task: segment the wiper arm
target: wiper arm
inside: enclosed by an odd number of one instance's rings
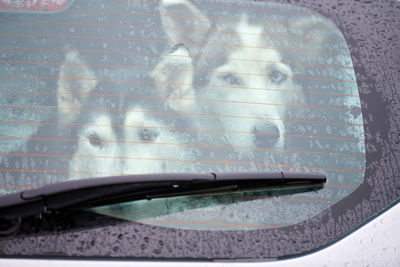
[[[162,174],[136,175],[86,179],[63,182],[47,185],[40,188],[21,192],[0,197],[0,219],[12,220],[48,212],[61,211],[71,209],[86,208],[137,200],[176,196],[183,196],[207,193],[215,193],[263,189],[270,190],[304,187],[310,187],[320,189],[326,181],[325,174],[278,172],[258,172],[256,173],[225,173],[217,174],[213,173],[199,174]]]

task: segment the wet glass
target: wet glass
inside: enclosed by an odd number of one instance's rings
[[[166,227],[213,230],[269,229],[295,224],[315,215],[349,195],[363,182],[365,167],[365,152],[362,114],[357,84],[347,44],[340,30],[325,17],[296,6],[268,3],[232,1],[73,1],[65,9],[39,14],[31,11],[15,10],[0,13],[1,33],[0,52],[0,186],[2,195],[61,181],[115,175],[154,173],[277,171],[301,171],[326,173],[328,180],[323,190],[293,195],[279,196],[263,191],[139,201],[98,208],[94,212],[129,220]]]

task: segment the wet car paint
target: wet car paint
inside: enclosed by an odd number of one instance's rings
[[[39,266],[44,267],[57,266],[61,267],[73,264],[77,267],[117,266],[122,267],[136,265],[147,267],[170,267],[174,266],[179,267],[192,266],[197,267],[219,267],[228,266],[259,267],[266,266],[270,267],[291,266],[323,266],[327,267],[342,266],[400,266],[400,244],[398,241],[400,238],[400,229],[398,226],[398,217],[400,213],[400,203],[393,207],[343,239],[325,248],[308,255],[285,260],[266,262],[251,262],[247,263],[243,262],[198,262],[182,261],[178,262],[174,261],[163,262],[159,261],[128,261],[124,260],[102,261],[101,259],[93,260],[71,260],[67,259],[63,260],[47,259],[0,259],[0,265],[12,267],[21,265],[30,267]]]

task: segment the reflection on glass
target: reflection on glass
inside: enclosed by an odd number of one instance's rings
[[[152,224],[162,226],[173,225],[180,228],[191,229],[223,230],[232,229],[246,229],[244,230],[267,228],[279,228],[283,225],[289,225],[307,219],[309,215],[301,210],[301,206],[293,207],[282,206],[280,201],[284,199],[288,200],[297,201],[293,198],[284,198],[287,196],[307,192],[311,195],[316,195],[320,187],[300,187],[270,190],[266,191],[260,190],[255,191],[212,194],[206,194],[188,197],[173,197],[161,199],[144,200],[92,208],[91,211],[101,214],[115,217],[126,220]],[[268,225],[264,224],[266,220],[270,221]],[[274,206],[277,206],[283,210],[275,209]]]

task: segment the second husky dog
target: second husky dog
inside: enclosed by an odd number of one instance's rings
[[[227,143],[239,154],[247,155],[254,149],[274,150],[279,151],[287,146],[286,135],[292,131],[293,124],[287,123],[291,118],[301,120],[308,114],[303,107],[306,101],[302,91],[308,80],[298,80],[295,76],[302,76],[307,64],[291,64],[295,60],[309,62],[318,58],[318,52],[323,44],[323,38],[311,38],[280,40],[275,36],[305,36],[311,28],[314,34],[324,38],[322,25],[322,30],[314,26],[321,26],[321,20],[315,17],[299,19],[286,25],[272,26],[250,18],[243,10],[236,11],[229,20],[219,20],[215,17],[210,18],[195,5],[185,0],[165,0],[160,3],[161,20],[172,51],[162,58],[158,66],[153,72],[153,76],[157,82],[160,93],[171,98],[171,108],[201,110],[216,117],[223,131]],[[272,34],[276,27],[279,34]],[[295,49],[284,48],[289,47],[295,45]],[[307,54],[306,48],[313,51]]]
[[[24,150],[29,155],[21,162],[26,162],[24,169],[34,169],[33,173],[28,172],[23,173],[24,180],[38,176],[42,177],[44,171],[48,183],[62,180],[130,174],[185,172],[193,171],[192,166],[195,152],[188,146],[194,142],[196,133],[185,129],[197,128],[187,117],[181,115],[162,100],[152,93],[152,85],[130,88],[124,84],[113,83],[99,79],[81,54],[73,49],[66,53],[65,59],[60,68],[58,80],[57,99],[58,105],[47,122],[31,137]],[[15,165],[22,163],[16,160]]]

